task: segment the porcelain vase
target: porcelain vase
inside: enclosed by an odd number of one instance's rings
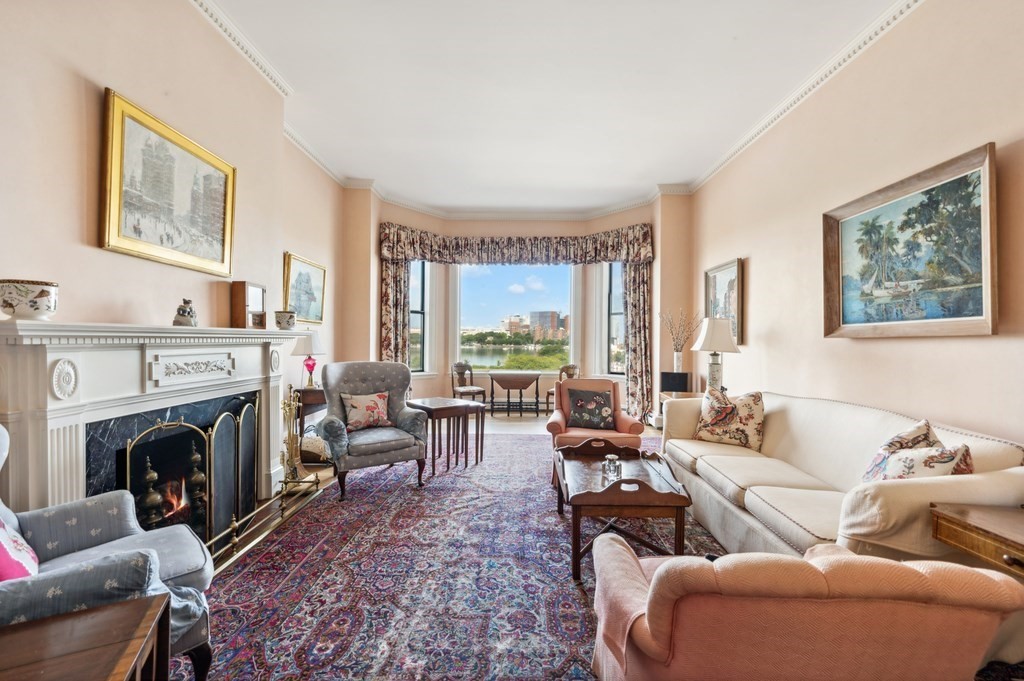
[[[683,351],[675,351],[673,354],[673,371],[676,373],[681,373],[683,370]]]

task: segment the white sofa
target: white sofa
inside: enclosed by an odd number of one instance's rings
[[[677,479],[685,485],[694,503],[688,510],[730,553],[760,551],[801,556],[812,545],[834,542],[857,553],[897,559],[939,559],[985,567],[980,561],[932,538],[929,502],[964,503],[1010,506],[1024,504],[1024,445],[935,423],[932,429],[946,447],[968,444],[973,457],[975,474],[869,482],[860,481],[881,444],[920,421],[894,412],[837,401],[764,393],[764,437],[760,453],[739,446],[692,440],[700,412],[702,398],[668,400],[664,406],[663,452]],[[1006,620],[986,658],[1014,662],[1024,661],[1024,611]]]

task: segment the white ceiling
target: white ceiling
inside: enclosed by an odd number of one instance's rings
[[[914,0],[734,0],[354,0],[193,0],[206,14],[219,14],[236,28],[290,93],[285,102],[285,122],[290,134],[338,178],[371,178],[385,198],[454,217],[483,213],[589,215],[649,199],[659,184],[698,185],[758,128],[839,60],[916,4]]]

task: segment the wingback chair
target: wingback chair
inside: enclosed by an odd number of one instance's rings
[[[474,385],[474,375],[472,367],[468,362],[457,362],[451,365],[452,393],[453,398],[475,400],[478,395],[482,401],[486,401],[486,390],[482,387]]]
[[[411,381],[409,367],[402,363],[365,361],[361,362],[342,362],[326,364],[322,370],[322,379],[329,413],[317,424],[317,433],[328,443],[329,457],[337,476],[341,499],[345,497],[347,473],[352,470],[407,461],[416,461],[418,469],[418,485],[423,486],[422,475],[425,467],[426,435],[426,412],[406,406],[406,397]],[[368,395],[382,392],[388,393],[387,418],[392,425],[348,431],[348,419],[341,395]]]
[[[213,577],[213,560],[203,543],[188,526],[180,524],[146,531],[137,522],[134,499],[127,490],[117,490],[70,503],[16,514],[0,501],[0,532],[17,533],[38,557],[38,574],[0,581],[0,627],[130,599],[167,593],[170,599],[171,655],[186,654],[191,659],[197,680],[202,681],[207,677],[212,658],[209,631],[209,612],[204,593]],[[0,468],[4,466],[10,447],[9,433],[0,425]]]
[[[574,378],[556,382],[554,409],[547,423],[547,429],[552,435],[554,448],[578,444],[590,438],[598,437],[606,439],[617,445],[637,448],[641,448],[641,435],[644,430],[643,424],[621,410],[618,382],[607,379],[587,378]],[[570,390],[590,391],[599,393],[610,392],[612,400],[610,407],[615,426],[615,430],[589,428],[570,426],[570,416],[573,406],[570,400]]]
[[[763,553],[730,554],[713,561],[693,556],[638,558],[622,538],[604,534],[595,540],[593,549],[596,577],[595,608],[598,624],[592,668],[599,680],[696,681],[811,679],[871,679],[875,681],[897,681],[905,679],[974,679],[1001,622],[1014,612],[1024,609],[1024,585],[997,571],[935,561],[902,562],[855,554],[837,545],[817,545],[802,557]]]

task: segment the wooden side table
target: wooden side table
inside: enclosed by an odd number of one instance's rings
[[[169,678],[169,607],[167,594],[123,602],[0,628],[0,681],[18,681],[28,679],[39,681],[74,679],[80,681],[155,679],[162,681]]]
[[[436,475],[436,458],[442,443],[442,425],[447,423],[447,465],[446,470],[450,468],[452,451],[454,451],[456,468],[458,464],[460,453],[464,455],[464,468],[468,466],[468,423],[470,414],[476,414],[475,455],[475,464],[483,460],[484,421],[486,410],[485,404],[474,401],[440,397],[426,397],[407,400],[408,406],[427,412],[428,422],[428,447],[431,459],[431,475]]]
[[[326,395],[323,389],[318,387],[310,388],[304,387],[294,389],[298,394],[300,406],[300,412],[297,416],[300,421],[300,435],[304,436],[306,427],[306,418],[311,414],[319,412],[327,409]]]
[[[1024,508],[1016,507],[931,503],[933,537],[942,542],[955,547],[1019,578],[1024,578]]]

